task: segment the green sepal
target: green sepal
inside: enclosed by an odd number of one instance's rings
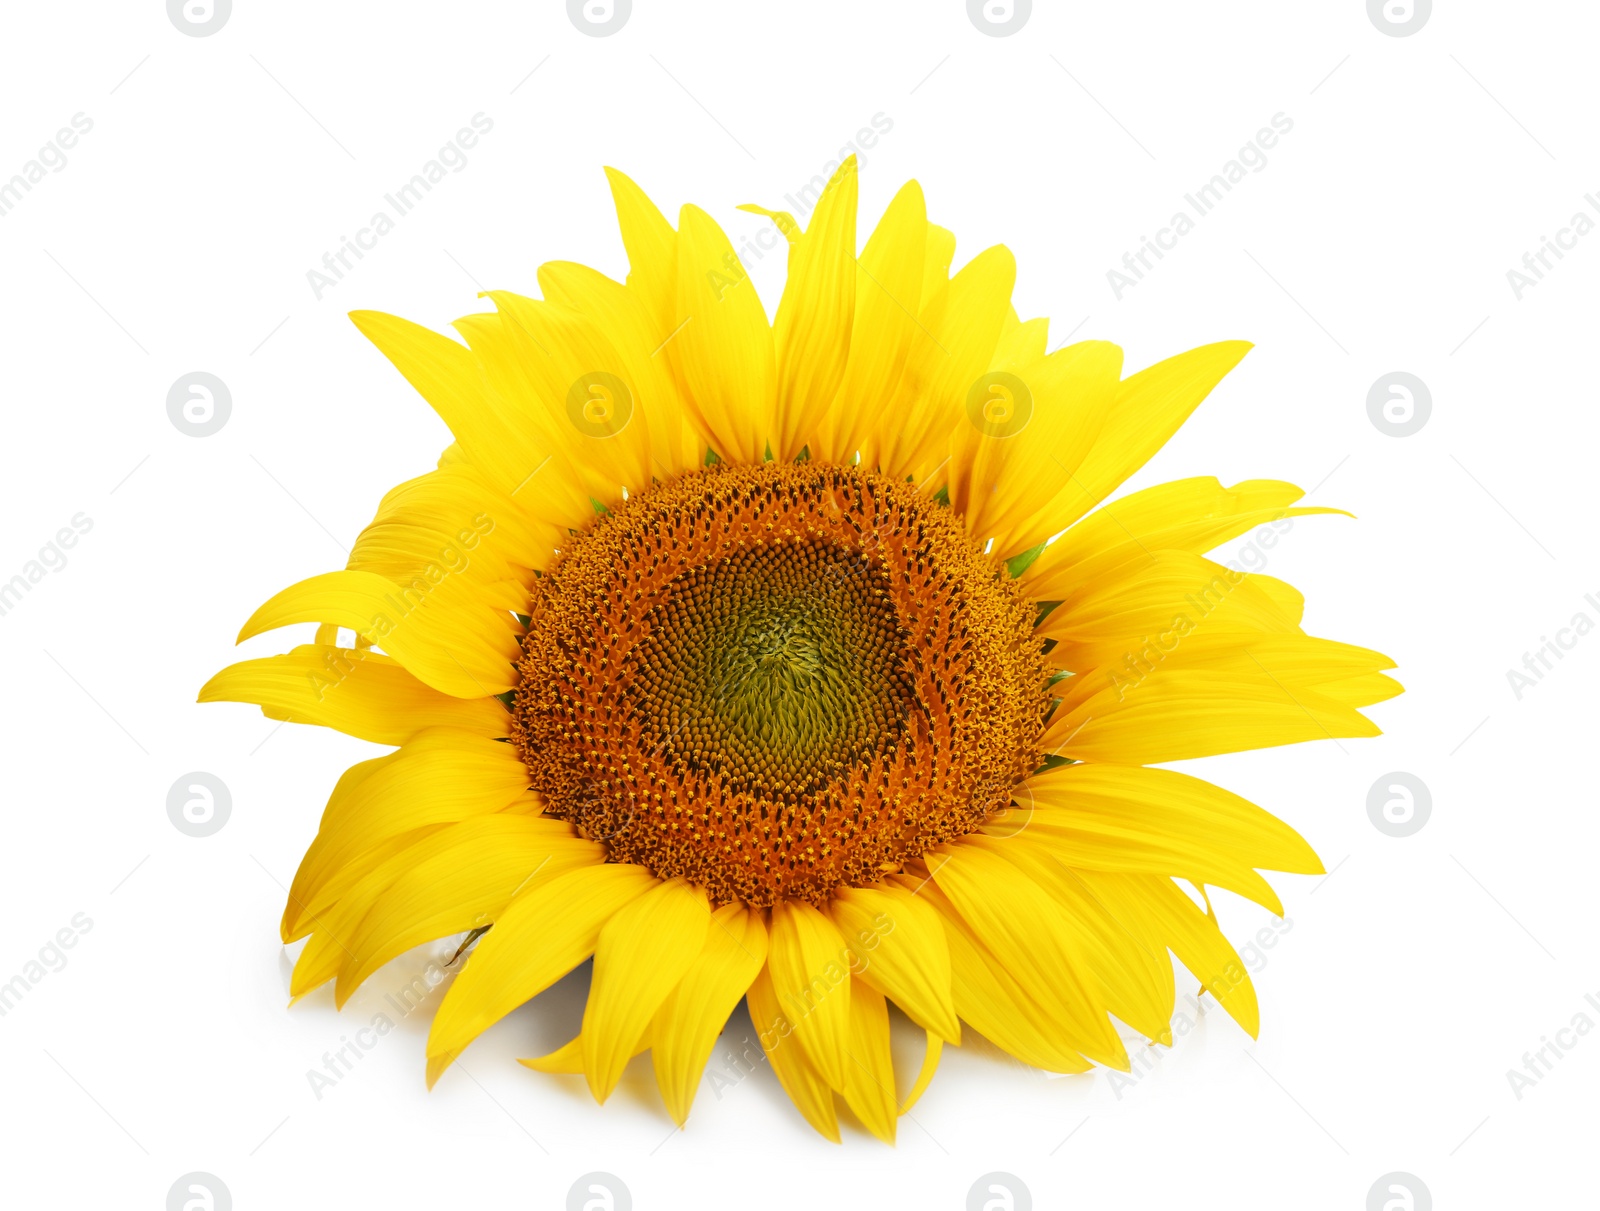
[[[1032,564],[1046,548],[1047,542],[1041,542],[1036,546],[1008,559],[1005,565],[1010,576],[1014,579],[1019,578]]]

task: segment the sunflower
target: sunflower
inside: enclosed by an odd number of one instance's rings
[[[270,718],[323,725],[395,749],[342,775],[290,888],[281,937],[307,940],[293,971],[295,997],[333,980],[339,1005],[378,968],[419,944],[463,933],[475,946],[435,1014],[426,1051],[430,1086],[481,1032],[592,957],[592,981],[578,1037],[527,1067],[582,1076],[603,1101],[632,1057],[647,1050],[668,1112],[681,1125],[726,1019],[743,998],[773,1072],[810,1125],[837,1141],[839,1103],[886,1141],[966,1026],[1025,1063],[1063,1074],[1130,1063],[1116,1020],[1153,1043],[1171,1044],[1176,959],[1253,1036],[1259,1011],[1248,973],[1219,928],[1206,889],[1219,887],[1283,912],[1260,869],[1319,874],[1321,863],[1298,833],[1256,805],[1161,763],[1298,741],[1377,734],[1358,709],[1399,693],[1382,654],[1305,634],[1301,595],[1280,580],[1213,563],[1206,553],[1259,527],[1313,512],[1290,483],[1184,478],[1102,503],[1156,452],[1250,347],[1241,341],[1205,345],[1125,377],[1118,347],[1091,340],[1046,352],[1046,320],[1020,320],[1010,301],[1015,265],[1004,246],[987,249],[952,275],[953,234],[929,222],[915,181],[900,189],[857,256],[857,166],[847,161],[830,180],[807,224],[765,209],[787,246],[787,285],[772,323],[727,236],[703,210],[685,205],[675,229],[628,177],[609,173],[629,265],[625,285],[572,262],[539,269],[542,300],[491,290],[494,311],[458,320],[462,343],[384,313],[356,312],[352,320],[439,414],[455,437],[435,469],[389,491],[343,569],[310,577],[270,598],[243,626],[240,641],[288,624],[318,624],[313,643],[224,669],[199,697],[258,704]],[[919,1073],[893,1071],[889,1002],[927,1036]]]

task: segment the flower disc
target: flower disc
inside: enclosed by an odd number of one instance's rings
[[[512,732],[551,815],[571,820],[583,835],[606,842],[609,858],[705,885],[714,902],[766,906],[788,896],[822,904],[837,885],[872,883],[933,846],[974,831],[1038,764],[1048,675],[1032,625],[1035,611],[995,561],[983,556],[946,509],[911,485],[850,467],[767,464],[754,467],[712,467],[651,488],[579,533],[534,589]]]

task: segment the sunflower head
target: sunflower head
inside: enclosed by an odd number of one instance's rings
[[[788,283],[771,322],[727,236],[705,212],[686,205],[674,227],[627,177],[610,174],[630,269],[623,283],[569,262],[540,269],[541,299],[492,290],[494,310],[457,321],[458,341],[377,312],[352,317],[453,432],[439,466],[388,493],[343,570],[314,575],[265,602],[239,636],[316,623],[313,643],[224,669],[200,693],[393,746],[340,778],[290,890],[282,939],[306,942],[294,969],[296,997],[332,980],[340,1004],[382,966],[420,944],[463,933],[476,947],[436,1012],[427,1052],[430,1084],[480,1032],[590,958],[595,966],[581,1033],[530,1068],[582,1075],[603,1101],[631,1057],[648,1049],[667,1108],[681,1124],[726,1017],[744,999],[774,1072],[810,1124],[837,1140],[839,1105],[886,1140],[966,1025],[1022,1061],[1063,1073],[1128,1064],[1124,1033],[1170,1044],[1176,958],[1252,1034],[1256,994],[1210,907],[1210,886],[1283,910],[1258,869],[1317,872],[1321,863],[1294,830],[1238,796],[1155,763],[1311,739],[1376,734],[1358,708],[1398,693],[1381,654],[1305,634],[1300,596],[1282,581],[1212,562],[1207,553],[1258,526],[1317,512],[1281,481],[1175,480],[1108,502],[1249,349],[1240,341],[1204,346],[1124,377],[1120,349],[1094,340],[1048,350],[1045,320],[1021,320],[1010,304],[1014,261],[993,247],[951,274],[955,238],[928,220],[915,182],[902,188],[858,252],[855,161],[842,163],[806,220],[764,209],[788,246]],[[897,1083],[888,1044],[890,1002],[928,1038],[922,1073]]]
[[[763,909],[789,897],[824,907],[837,887],[871,885],[933,847],[966,834],[1010,803],[1012,789],[1038,766],[1047,705],[1047,666],[1033,629],[1034,609],[997,561],[983,555],[952,513],[909,484],[853,467],[804,462],[711,467],[644,491],[578,534],[535,588],[510,728],[548,815],[571,821],[580,835],[605,841],[609,857],[704,887],[714,905],[740,902]]]

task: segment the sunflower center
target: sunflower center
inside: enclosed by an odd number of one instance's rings
[[[902,669],[906,654],[881,562],[866,559],[821,535],[790,545],[749,548],[686,571],[664,598],[645,611],[646,637],[639,649],[640,693],[634,705],[640,729],[672,762],[700,771],[720,773],[730,789],[761,795],[810,794],[882,749],[899,734],[914,696]]]
[[[994,561],[979,553],[951,512],[914,488],[855,468],[767,463],[760,467],[714,467],[653,488],[592,522],[534,587],[512,732],[547,811],[607,845],[609,857],[704,885],[714,901],[765,905],[787,896],[820,903],[840,884],[869,884],[935,845],[975,830],[1038,763],[1048,673],[1032,629],[1033,609]]]

